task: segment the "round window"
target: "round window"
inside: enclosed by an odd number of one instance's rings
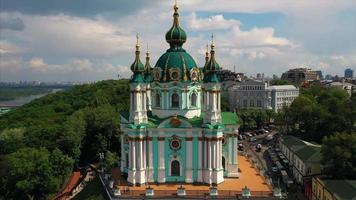
[[[178,72],[176,71],[174,71],[174,73],[173,71],[171,75],[173,80],[178,80],[179,76]]]
[[[180,149],[181,147],[181,142],[177,139],[173,139],[173,141],[172,139],[170,143],[171,149],[176,150]]]
[[[160,72],[156,71],[155,70],[154,77],[154,78],[156,81],[160,79]]]

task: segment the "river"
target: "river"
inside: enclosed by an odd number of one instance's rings
[[[0,101],[0,107],[19,107],[25,104],[30,102],[35,99],[42,97],[48,94],[57,92],[62,90],[64,89],[51,89],[53,90],[49,93],[45,93],[41,94],[33,95],[17,98],[13,100],[5,101]]]

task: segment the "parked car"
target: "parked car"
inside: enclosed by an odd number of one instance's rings
[[[256,141],[256,139],[257,138],[251,137],[249,141],[252,142]]]
[[[274,166],[270,169],[272,169],[272,172],[277,173],[278,172],[278,168],[275,166]]]
[[[256,147],[256,152],[261,152],[262,148],[261,144],[257,144]]]
[[[238,149],[239,151],[243,151],[244,149],[244,147],[242,143],[238,143]]]
[[[240,140],[244,140],[245,138],[244,139],[243,135],[238,135],[238,139]]]

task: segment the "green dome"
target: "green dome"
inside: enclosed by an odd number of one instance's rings
[[[187,35],[185,31],[179,26],[179,19],[178,6],[175,4],[174,9],[175,11],[173,15],[174,20],[172,26],[165,36],[167,41],[170,45],[170,49],[167,50],[158,60],[154,68],[160,68],[160,80],[165,81],[172,81],[172,80],[176,81],[180,80],[187,81],[189,78],[189,74],[191,69],[197,67],[197,65],[192,56],[185,51],[182,46],[186,41]]]
[[[150,64],[150,60],[149,53],[148,51],[146,54],[146,62],[144,68],[145,66],[144,78],[145,76],[145,81],[147,82],[151,82],[153,80],[152,77],[152,69],[153,69]]]
[[[221,68],[217,61],[216,62],[215,55],[214,45],[212,42],[211,46],[211,50],[210,54],[211,56],[209,60],[210,61],[207,61],[203,71],[204,71],[205,75],[204,76],[204,82],[219,82],[219,80],[217,74],[216,74]]]
[[[187,36],[186,32],[180,27],[179,23],[179,19],[178,6],[176,5],[175,4],[174,9],[175,11],[173,15],[174,20],[172,26],[166,34],[165,37],[167,42],[170,44],[171,48],[175,48],[180,47],[186,42]]]
[[[140,55],[139,46],[137,43],[136,46],[135,59],[131,66],[131,71],[135,73],[136,72],[144,72],[145,68],[145,67],[142,63],[140,59]]]
[[[168,49],[158,60],[155,66],[161,68],[162,73],[161,80],[166,81],[172,80],[171,79],[170,71],[175,69],[179,70],[179,80],[188,80],[189,75],[189,71],[193,68],[198,66],[196,63],[190,54],[189,54],[182,48],[179,48],[175,49]]]

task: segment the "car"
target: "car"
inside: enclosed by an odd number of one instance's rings
[[[257,144],[256,147],[256,152],[261,152],[262,148],[261,144]]]
[[[252,137],[248,140],[251,142],[257,141],[256,140],[256,138]]]
[[[238,149],[239,151],[243,151],[244,149],[244,147],[242,143],[238,143]]]
[[[272,172],[277,173],[278,172],[278,168],[275,166],[274,166],[270,169],[272,169]]]

